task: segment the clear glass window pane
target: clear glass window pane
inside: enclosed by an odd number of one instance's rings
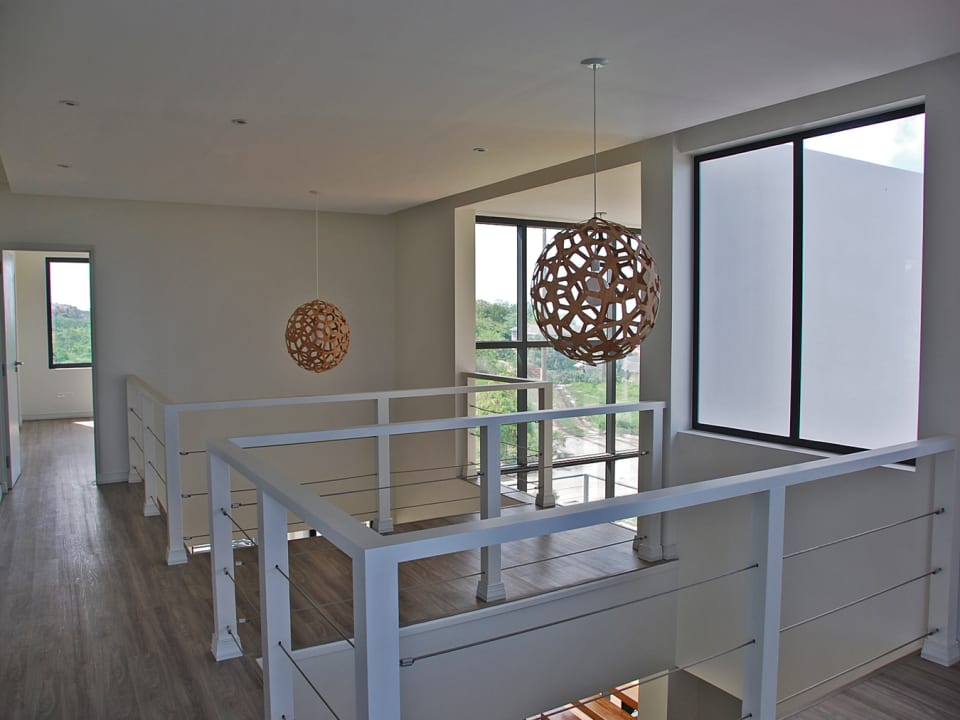
[[[700,423],[780,435],[789,435],[792,296],[792,145],[784,144],[700,162],[699,398],[698,419]]]
[[[485,224],[479,222],[476,226],[475,247],[476,320],[476,336],[478,341],[517,340],[518,313],[517,306],[517,226]]]
[[[536,262],[543,250],[560,230],[553,228],[528,227],[526,233],[526,261],[527,271],[525,281],[524,303],[527,315],[527,336],[530,341],[535,342],[545,340],[536,323],[529,301],[531,279]]]
[[[634,352],[622,359],[616,361],[616,403],[638,402],[640,398],[640,359],[641,349],[637,348]],[[616,417],[615,451],[629,451],[637,449],[637,438],[639,431],[639,413],[619,413]]]
[[[923,114],[808,139],[804,144],[804,239],[800,435],[804,439],[868,448],[916,440],[918,415],[923,188]]]
[[[603,463],[593,463],[575,466],[555,468],[553,478],[554,491],[557,499],[557,504],[562,506],[603,499],[605,495],[605,467]]]
[[[90,364],[92,360],[92,343],[90,309],[90,267],[87,261],[66,261],[48,260],[48,289],[50,328],[50,349],[51,365],[67,365]]]
[[[528,351],[528,374],[531,378],[548,380],[554,382],[553,401],[555,408],[580,407],[605,403],[605,371],[602,366],[596,367],[572,360],[550,348],[533,348]],[[605,453],[605,437],[606,415],[557,420],[553,426],[553,450],[555,458],[564,458]]]

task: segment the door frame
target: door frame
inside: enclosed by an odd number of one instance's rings
[[[98,391],[97,366],[96,277],[95,251],[93,246],[85,244],[69,245],[61,243],[33,242],[4,242],[0,247],[0,251],[42,252],[46,254],[67,253],[88,253],[90,266],[91,320],[91,376],[94,424],[94,444],[95,476],[100,478],[101,438],[100,426],[95,420],[100,414],[100,400]],[[0,411],[3,415],[0,424],[9,423],[8,409],[5,402],[0,407]],[[0,294],[0,314],[4,310],[2,294]],[[0,388],[0,394],[5,399],[5,390]]]

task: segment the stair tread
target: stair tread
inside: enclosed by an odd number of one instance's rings
[[[632,716],[615,705],[609,699],[601,698],[587,703],[579,702],[575,703],[576,708],[587,715],[593,720],[623,720]]]

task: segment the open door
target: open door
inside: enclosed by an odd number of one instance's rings
[[[21,426],[19,372],[20,363],[17,348],[15,276],[15,255],[9,251],[2,251],[2,270],[2,297],[3,311],[0,326],[0,348],[2,352],[2,382],[0,382],[0,393],[2,400],[0,407],[0,452],[3,456],[3,461],[0,465],[0,480],[5,491],[9,492],[19,479],[21,474],[21,461],[20,432]]]

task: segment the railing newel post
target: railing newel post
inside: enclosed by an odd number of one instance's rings
[[[181,480],[180,431],[179,414],[174,406],[163,403],[166,489],[167,531],[167,565],[186,564],[188,560],[184,545],[182,484]]]
[[[380,552],[368,549],[353,557],[356,712],[357,720],[401,720],[399,620],[399,595],[398,562]]]
[[[500,480],[501,454],[500,444],[502,425],[495,420],[480,426],[481,465],[480,470],[480,515],[482,519],[499,517],[501,513],[501,484]],[[478,582],[477,597],[483,601],[490,602],[504,600],[506,596],[501,569],[502,564],[501,545],[481,546],[481,577]]]
[[[555,507],[556,503],[556,496],[553,484],[553,422],[550,418],[539,422],[539,482],[538,491],[535,502],[536,506],[543,508]],[[540,410],[549,410],[553,408],[552,383],[547,383],[538,388],[538,402]]]
[[[391,505],[391,471],[390,436],[381,434],[376,437],[377,447],[377,481],[378,485],[376,518],[373,520],[372,527],[382,534],[393,532],[394,526]],[[385,425],[390,422],[389,397],[380,397],[376,399],[377,421],[378,425]]]
[[[294,719],[293,666],[283,649],[292,650],[291,641],[290,588],[285,575],[289,578],[289,562],[287,528],[288,509],[273,496],[258,486],[258,552],[260,584],[261,649],[263,666],[265,718],[269,720]]]
[[[217,661],[239,657],[242,653],[237,632],[236,588],[234,581],[226,573],[235,573],[233,545],[233,531],[230,520],[224,513],[224,509],[230,507],[230,468],[224,460],[212,452],[207,453],[208,501],[210,521],[211,559],[210,557],[214,620],[214,630],[211,642],[211,651]],[[229,635],[232,628],[233,638]]]

